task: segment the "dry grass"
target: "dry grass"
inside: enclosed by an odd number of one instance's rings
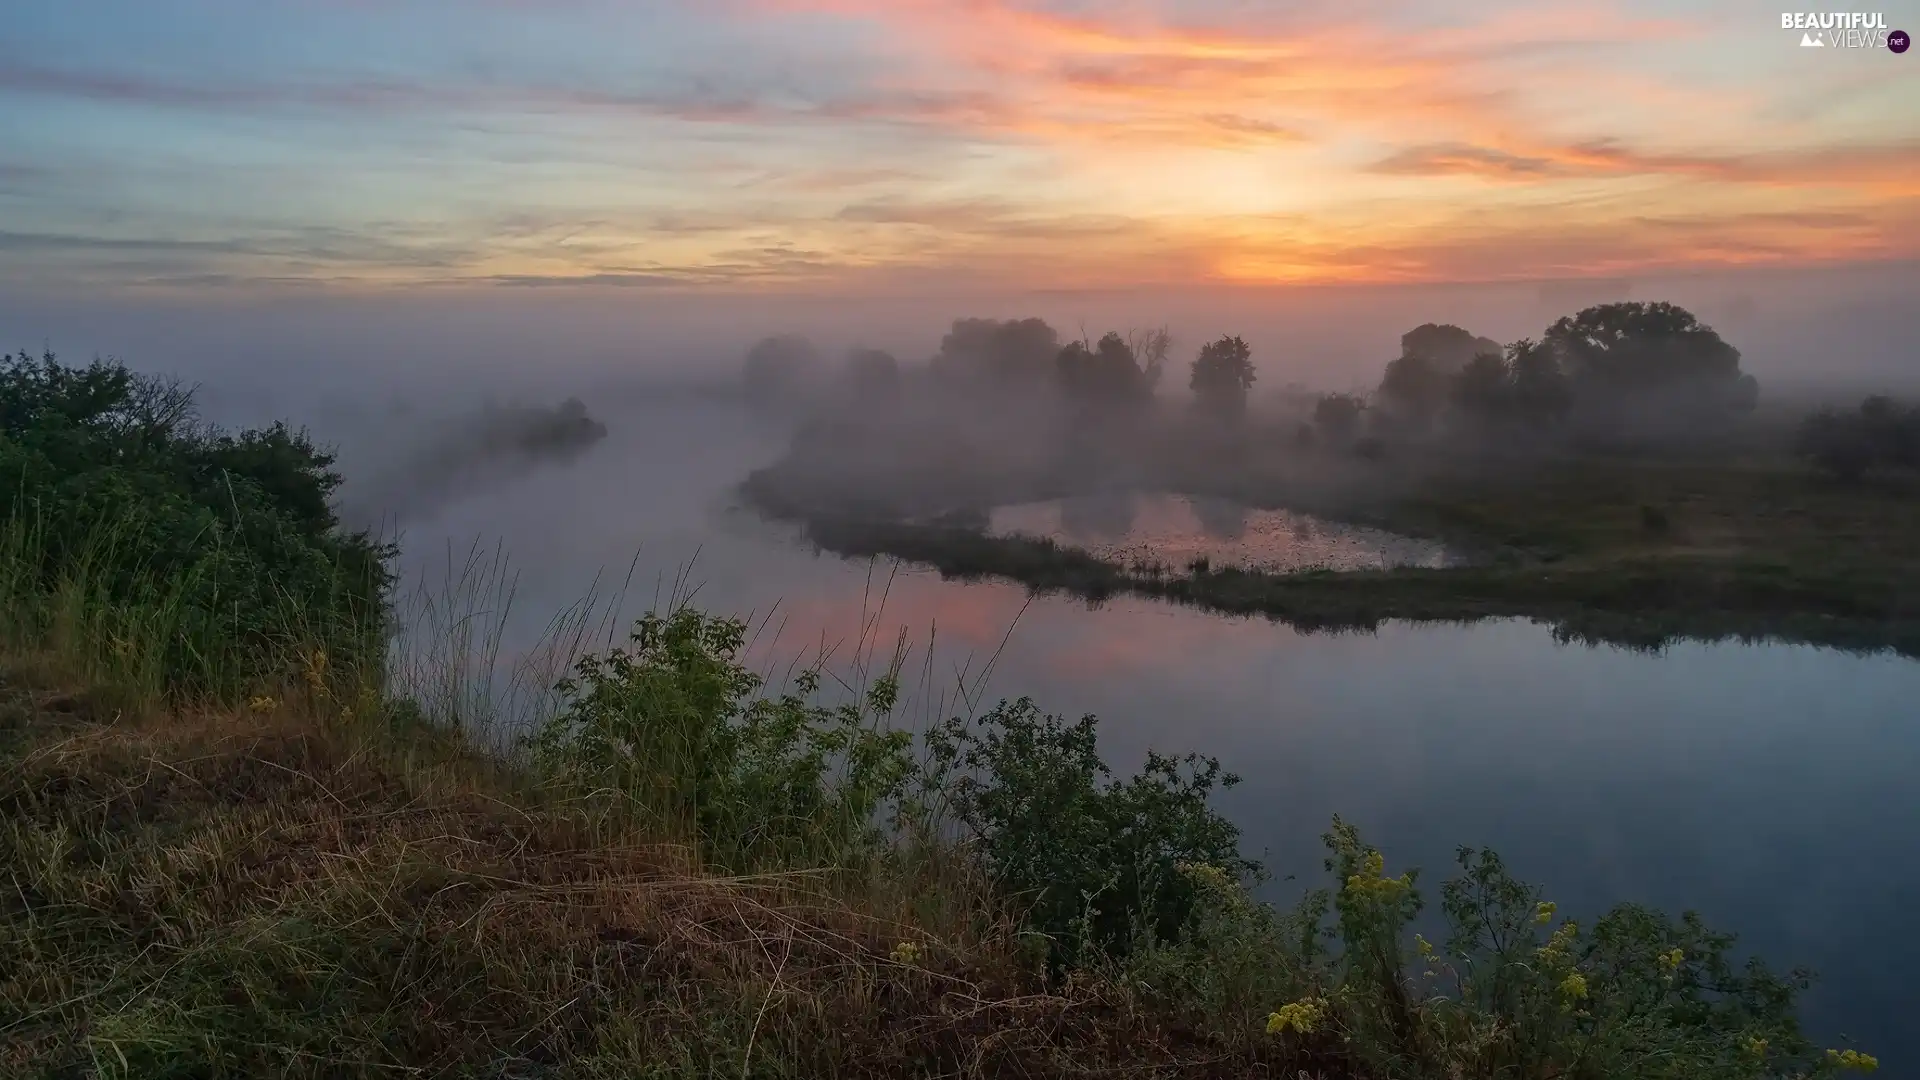
[[[1015,962],[1012,935],[994,926],[933,929],[820,874],[722,878],[701,873],[681,846],[633,836],[617,819],[548,797],[527,777],[439,732],[333,718],[312,709],[143,716],[98,700],[49,692],[16,673],[0,694],[0,1076],[883,1076],[1280,1075],[1277,1063],[1227,1057],[1147,1017],[1118,992],[1088,984],[1049,989]]]

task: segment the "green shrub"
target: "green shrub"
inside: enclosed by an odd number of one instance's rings
[[[897,699],[897,681],[891,676],[876,681],[858,701],[829,707],[811,702],[821,679],[817,668],[799,673],[793,693],[760,697],[763,681],[740,662],[746,624],[682,607],[665,614],[650,613],[640,619],[627,647],[581,659],[573,675],[559,684],[565,708],[530,737],[530,746],[547,765],[621,795],[650,817],[677,830],[694,830],[711,858],[742,869],[752,865],[817,863],[877,853],[884,845],[881,815],[899,801],[914,774],[911,733],[884,724]]]
[[[1283,912],[1253,901],[1239,881],[1215,866],[1189,866],[1186,875],[1202,888],[1183,933],[1170,941],[1144,936],[1117,971],[1141,995],[1229,1045],[1268,1041],[1275,1052],[1319,1060],[1330,1053],[1350,1058],[1357,1074],[1379,1077],[1745,1078],[1831,1075],[1845,1069],[1872,1071],[1873,1058],[1851,1051],[1817,1052],[1799,1031],[1794,1008],[1807,974],[1776,975],[1757,959],[1735,965],[1732,936],[1709,931],[1692,912],[1677,921],[1633,904],[1616,907],[1587,927],[1561,917],[1538,889],[1515,880],[1493,852],[1459,849],[1459,874],[1441,885],[1443,915],[1451,933],[1439,947],[1410,930],[1422,906],[1414,872],[1388,876],[1382,855],[1337,817],[1326,839],[1336,888],[1309,892],[1297,908]]]
[[[284,424],[230,435],[197,422],[190,391],[108,362],[68,368],[49,354],[36,360],[23,353],[0,358],[0,502],[11,634],[32,637],[63,629],[94,651],[116,652],[173,692],[233,691],[246,681],[283,670],[295,649],[328,648],[340,664],[376,663],[382,648],[390,550],[365,535],[342,532],[328,503],[341,478],[330,470],[333,459]]]
[[[1178,758],[1150,752],[1140,773],[1118,781],[1098,755],[1095,717],[1071,723],[1040,712],[1029,698],[1001,705],[973,722],[951,719],[927,733],[930,770],[948,797],[948,809],[973,838],[978,853],[998,888],[1024,910],[1028,927],[1048,937],[1055,967],[1123,954],[1144,929],[1162,938],[1177,938],[1200,900],[1197,887],[1178,867],[1190,863],[1214,865],[1233,875],[1255,875],[1261,868],[1238,854],[1239,829],[1210,806],[1212,792],[1239,782],[1214,760],[1193,755]]]

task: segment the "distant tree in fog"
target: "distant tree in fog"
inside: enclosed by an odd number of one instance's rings
[[[857,348],[849,352],[846,364],[846,377],[855,398],[867,402],[888,400],[896,396],[900,388],[901,375],[897,359],[889,352],[867,348]]]
[[[1224,337],[1203,346],[1192,364],[1189,383],[1197,408],[1214,417],[1237,420],[1244,415],[1248,394],[1257,376],[1250,359],[1250,347],[1238,336]]]
[[[1155,329],[1131,331],[1126,336],[1125,343],[1138,362],[1143,374],[1143,382],[1149,396],[1156,390],[1163,375],[1166,362],[1171,350],[1172,338],[1167,328],[1163,326]]]
[[[1569,382],[1553,350],[1545,344],[1531,339],[1522,339],[1507,346],[1505,357],[1508,375],[1513,383],[1514,413],[1536,427],[1551,427],[1562,422],[1572,407],[1572,394]]]
[[[1825,409],[1806,418],[1796,435],[1794,452],[1814,466],[1842,480],[1854,480],[1875,466],[1908,469],[1920,468],[1920,407],[1901,407],[1886,396],[1876,395],[1866,398],[1857,409],[1843,413]]]
[[[1444,408],[1448,399],[1449,375],[1438,362],[1423,354],[1402,355],[1388,364],[1377,393],[1381,408],[1396,421],[1417,430],[1426,429]]]
[[[1479,337],[1456,325],[1427,323],[1406,332],[1401,338],[1402,358],[1419,357],[1443,375],[1450,375],[1464,368],[1475,356],[1485,353],[1500,353],[1500,343],[1488,338]]]
[[[742,372],[742,386],[749,396],[764,402],[779,401],[799,390],[809,374],[817,368],[819,361],[817,350],[806,338],[795,335],[779,335],[763,339],[752,347],[746,355]]]
[[[1351,440],[1358,432],[1366,407],[1361,398],[1351,394],[1330,393],[1322,396],[1315,405],[1313,415],[1313,425],[1323,438],[1334,443],[1345,443]]]
[[[1091,349],[1083,342],[1073,342],[1059,351],[1056,357],[1057,375],[1062,392],[1069,399],[1086,406],[1105,408],[1138,405],[1150,399],[1152,391],[1132,349],[1118,333],[1109,332]]]
[[[1546,333],[1543,344],[1551,349],[1570,381],[1577,404],[1626,420],[1656,404],[1697,414],[1751,411],[1757,400],[1756,380],[1740,371],[1740,352],[1688,311],[1670,303],[1623,302],[1592,307],[1557,321]]]
[[[1515,396],[1510,367],[1505,357],[1499,352],[1482,352],[1473,358],[1450,380],[1450,396],[1454,407],[1465,417],[1482,426],[1507,420],[1514,415]]]
[[[1060,351],[1059,333],[1039,318],[1004,321],[976,318],[956,319],[932,361],[934,373],[954,381],[1004,388],[1039,388],[1053,378],[1055,360]]]

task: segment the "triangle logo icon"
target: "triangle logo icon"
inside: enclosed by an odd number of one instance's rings
[[[1824,47],[1824,42],[1808,33],[1803,33],[1802,47]]]

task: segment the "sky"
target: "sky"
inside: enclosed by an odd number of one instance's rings
[[[10,0],[0,33],[0,288],[58,293],[308,288],[363,292],[453,288],[868,293],[975,285],[1035,289],[1495,282],[1764,268],[1813,269],[1920,257],[1920,51],[1804,46],[1771,6],[1689,0],[1285,3],[1274,0],[213,0]],[[1883,12],[1890,28],[1920,29],[1920,4]]]

